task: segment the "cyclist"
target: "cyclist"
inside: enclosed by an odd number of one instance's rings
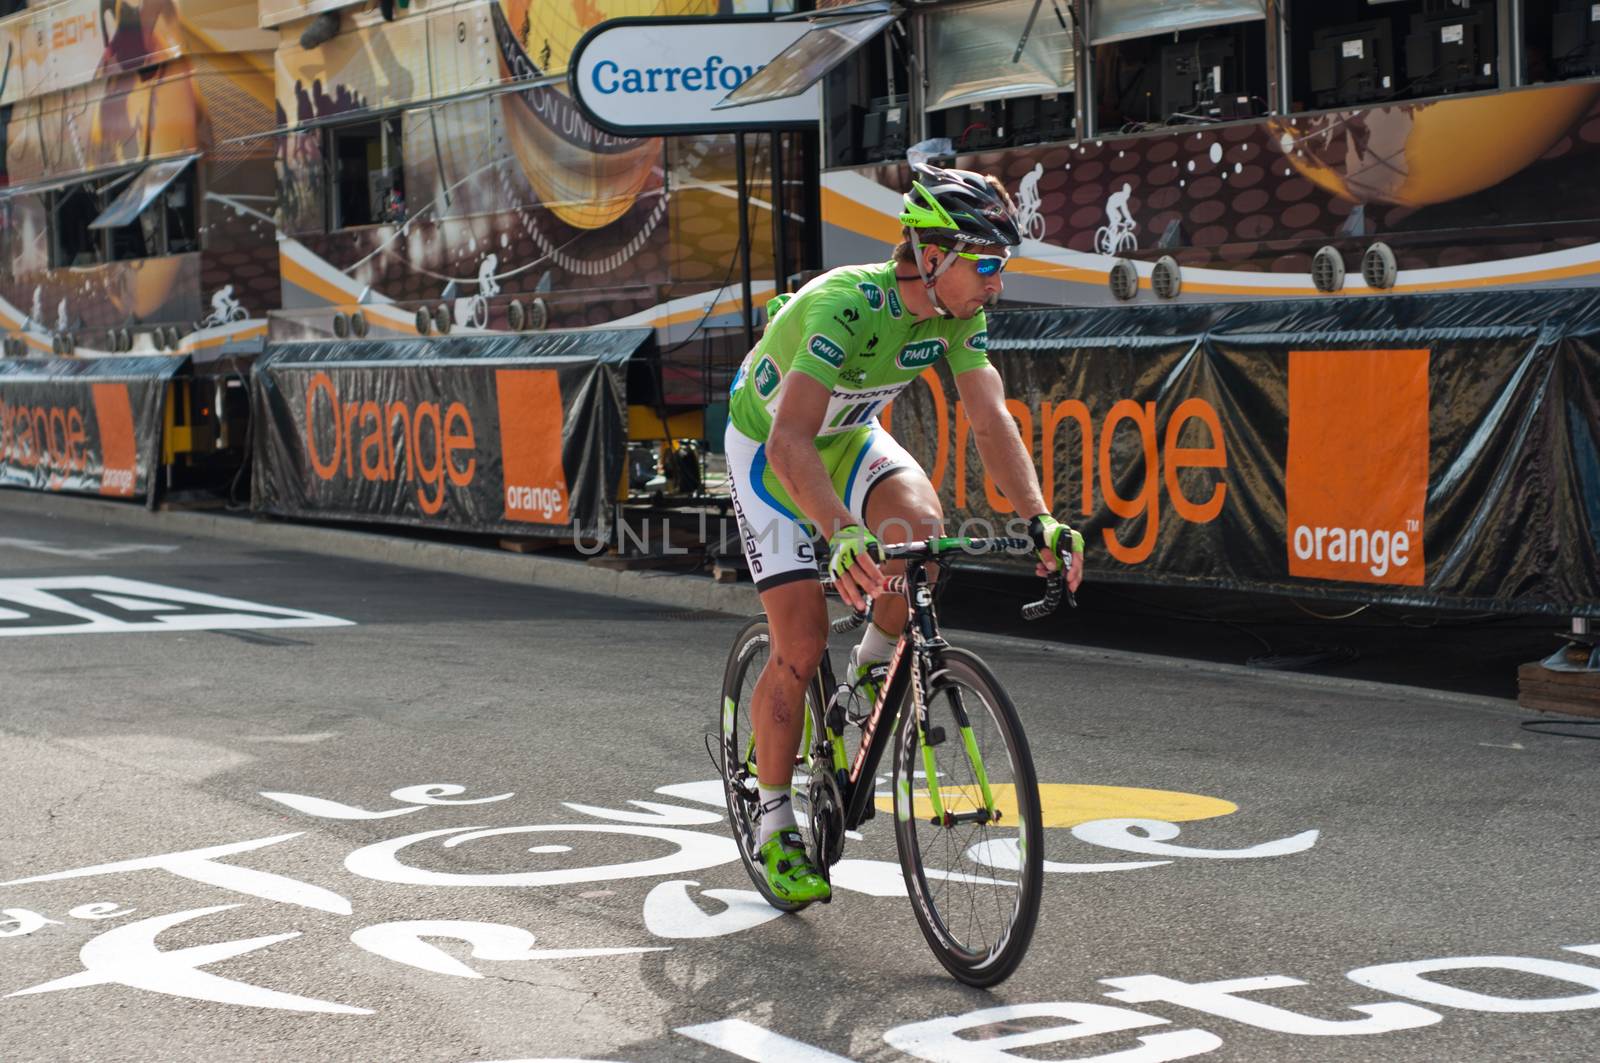
[[[788,799],[794,759],[802,732],[804,690],[826,650],[828,618],[811,539],[818,533],[830,543],[829,571],[842,598],[856,610],[881,589],[886,574],[869,554],[873,543],[912,541],[942,534],[941,501],[923,470],[877,421],[877,415],[907,384],[942,356],[948,360],[986,468],[1019,514],[1031,514],[1030,532],[1041,553],[1041,575],[1069,554],[1068,585],[1075,590],[1082,578],[1082,538],[1047,513],[1030,454],[1004,404],[1003,381],[987,360],[985,306],[998,298],[1010,248],[1020,244],[1013,204],[997,180],[974,172],[917,165],[904,203],[902,240],[888,263],[835,269],[769,304],[769,327],[742,365],[730,390],[730,420],[726,440],[732,499],[747,559],[772,630],[771,654],[754,690],[751,707],[760,797],[759,853],[773,894],[794,903],[829,899],[829,886],[807,858]],[[885,595],[873,603],[872,621],[851,659],[855,680],[877,676],[906,621],[906,602]]]

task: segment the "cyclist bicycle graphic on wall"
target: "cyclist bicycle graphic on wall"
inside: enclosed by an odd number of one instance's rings
[[[210,328],[245,320],[249,314],[239,301],[235,299],[233,286],[228,284],[214,292],[211,298],[212,312],[196,324],[196,328]]]
[[[902,240],[887,263],[834,269],[770,303],[767,332],[745,358],[731,388],[726,442],[731,501],[765,616],[746,629],[730,657],[721,714],[723,780],[735,837],[752,879],[769,903],[789,910],[832,897],[828,874],[848,829],[870,814],[872,767],[896,732],[897,842],[924,932],[942,962],[961,980],[988,986],[1006,977],[1021,959],[1037,917],[1042,840],[1034,772],[1014,709],[981,662],[938,638],[931,597],[941,564],[964,551],[1032,553],[1040,576],[1053,576],[1047,606],[1081,582],[1083,539],[1047,511],[1030,453],[1006,407],[1004,382],[988,359],[985,307],[999,297],[1011,249],[1021,244],[1015,208],[999,181],[983,174],[917,164],[901,212]],[[985,467],[1019,516],[1033,515],[1019,535],[981,540],[943,538],[943,508],[928,475],[877,420],[884,406],[940,359],[948,363]],[[871,619],[841,681],[862,711],[815,703],[817,676],[832,674],[826,660],[829,619],[812,539],[820,533],[829,543],[828,581],[849,606]],[[996,890],[979,905],[986,919],[965,921],[971,898],[951,896],[949,888]],[[846,733],[860,743],[854,762],[847,764]],[[1015,879],[996,879],[996,866],[1015,870]],[[934,818],[931,832],[923,830],[925,802]]]
[[[471,296],[455,296],[453,309],[455,320],[465,327],[486,328],[489,318],[489,300],[501,291],[494,273],[499,265],[497,254],[489,253],[480,261],[477,277],[477,292]],[[453,280],[446,290],[446,296],[454,286]]]
[[[1043,173],[1044,168],[1042,163],[1036,163],[1032,170],[1019,181],[1016,206],[1016,224],[1021,235],[1030,240],[1041,240],[1045,233],[1045,220],[1040,211],[1041,199],[1038,189],[1038,183]]]
[[[1095,250],[1107,256],[1138,249],[1136,233],[1137,224],[1131,215],[1128,204],[1132,191],[1131,185],[1125,182],[1120,190],[1112,194],[1107,200],[1106,209],[1108,224],[1097,229],[1095,236]]]

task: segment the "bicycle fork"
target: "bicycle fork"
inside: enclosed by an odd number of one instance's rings
[[[969,812],[952,812],[947,808],[941,789],[933,748],[948,740],[944,728],[931,725],[927,699],[928,685],[932,675],[937,674],[937,654],[944,644],[941,638],[935,644],[926,646],[917,656],[916,667],[912,674],[912,708],[916,715],[918,740],[929,804],[932,811],[931,824],[948,828],[967,822],[987,823],[996,822],[1001,818],[973,732],[970,719],[959,689],[951,688],[948,692],[952,715],[982,800],[981,807]],[[901,779],[903,791],[900,818],[909,819],[914,805],[909,792],[909,780]]]

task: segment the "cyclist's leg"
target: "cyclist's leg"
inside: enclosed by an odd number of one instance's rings
[[[745,555],[772,632],[771,654],[752,694],[752,726],[756,743],[757,775],[762,787],[788,787],[802,731],[805,691],[826,649],[827,616],[811,535],[767,464],[765,447],[729,426],[726,437],[731,499]]]
[[[752,694],[751,711],[756,751],[757,777],[762,788],[789,788],[803,729],[805,691],[816,671],[826,647],[827,616],[824,597],[817,578],[787,582],[760,593],[761,604],[768,618],[772,639],[771,653]]]

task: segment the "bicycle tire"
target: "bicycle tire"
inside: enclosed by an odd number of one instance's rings
[[[1015,818],[1005,814],[998,824],[978,823],[934,824],[926,788],[918,795],[914,778],[925,774],[916,713],[908,701],[896,736],[894,765],[895,825],[900,862],[917,921],[932,951],[948,971],[962,983],[982,988],[996,985],[1014,973],[1026,953],[1038,921],[1043,889],[1043,828],[1037,779],[1027,741],[1014,705],[992,672],[976,655],[957,649],[946,649],[941,669],[931,678],[926,695],[929,729],[943,727],[944,739],[931,747],[945,811],[975,811],[984,804],[963,740],[956,728],[955,694],[967,716],[997,805],[1015,806]],[[977,898],[980,889],[990,896],[980,904]]]
[[[771,630],[764,615],[752,619],[737,633],[725,667],[719,721],[719,766],[730,825],[744,867],[764,900],[782,911],[796,911],[807,906],[781,899],[768,888],[764,866],[756,851],[759,797],[754,786],[753,728],[750,713],[750,697],[770,652]],[[820,724],[819,681],[814,677],[808,687],[805,707],[810,733]],[[791,797],[798,793],[802,796],[809,776],[797,770]],[[800,824],[808,851],[816,849],[807,824]]]

